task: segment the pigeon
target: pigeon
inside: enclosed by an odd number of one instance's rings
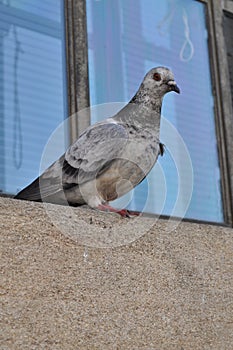
[[[151,69],[145,76],[138,90],[130,102],[112,117],[88,127],[60,158],[49,167],[34,181],[15,196],[16,199],[47,202],[77,206],[86,204],[92,208],[118,213],[127,218],[130,214],[138,216],[138,212],[130,212],[126,209],[116,209],[110,206],[110,202],[124,195],[140,183],[148,174],[157,160],[158,156],[164,154],[164,146],[160,141],[160,124],[162,103],[164,95],[171,91],[181,93],[175,81],[172,71],[165,67],[157,67]]]

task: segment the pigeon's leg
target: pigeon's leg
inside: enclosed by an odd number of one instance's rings
[[[122,210],[116,209],[107,204],[101,204],[96,208],[102,211],[112,212],[117,213],[121,216],[125,218],[127,217],[129,218],[131,216],[138,216],[142,213],[136,211],[132,211],[125,209],[120,209]]]

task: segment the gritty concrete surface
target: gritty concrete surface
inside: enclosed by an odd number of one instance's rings
[[[0,198],[1,264],[1,332],[0,350],[65,349],[127,349],[206,350],[233,350],[233,230],[225,227],[193,223],[181,223],[171,231],[168,227],[167,221],[144,218],[134,219],[122,219],[115,215],[97,212],[87,208],[74,208],[71,213],[61,206],[32,203],[4,198]],[[132,227],[134,227],[135,239],[133,239]],[[117,243],[117,231],[121,239]],[[55,220],[56,214],[59,219],[60,223]],[[147,228],[142,235],[143,227]],[[101,242],[101,234],[105,237]]]

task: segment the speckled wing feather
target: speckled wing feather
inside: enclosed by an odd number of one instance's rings
[[[63,185],[74,183],[80,185],[93,179],[105,171],[116,158],[120,155],[126,144],[128,139],[128,133],[122,125],[115,123],[100,123],[87,129],[73,145],[69,148],[65,154],[62,178],[63,176]]]

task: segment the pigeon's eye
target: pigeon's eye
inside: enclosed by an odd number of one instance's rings
[[[153,75],[153,79],[156,81],[161,81],[161,75],[158,73],[154,73]]]

